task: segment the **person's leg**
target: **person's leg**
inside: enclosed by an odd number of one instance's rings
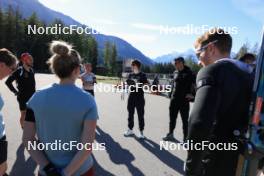
[[[180,113],[182,121],[183,133],[183,140],[185,143],[188,133],[188,122],[189,114],[190,106],[189,102],[187,102],[183,104],[180,108]]]
[[[4,137],[0,139],[0,175],[5,175],[5,173],[7,170],[7,144],[6,137]]]
[[[169,124],[169,134],[173,134],[174,130],[176,126],[176,122],[179,109],[179,108],[175,99],[173,99],[170,101],[169,110],[170,121]]]
[[[128,100],[127,108],[128,112],[128,127],[131,131],[133,129],[134,125],[134,119],[135,105],[136,103],[134,99],[135,98],[129,97]]]
[[[22,110],[21,109],[20,114],[21,112],[20,123],[22,129],[24,124],[26,114],[26,110]]]
[[[143,132],[145,124],[144,117],[144,112],[145,102],[144,98],[140,98],[140,100],[139,98],[136,104],[136,107],[138,116],[139,128],[140,131]]]
[[[18,96],[17,99],[19,104],[20,114],[20,122],[21,128],[23,128],[24,120],[25,122],[26,110],[27,107],[26,102],[27,102],[29,98],[24,98],[20,96]]]
[[[176,122],[179,109],[178,103],[177,103],[175,99],[171,99],[169,107],[169,115],[170,119],[169,124],[169,133],[164,137],[163,138],[164,141],[176,141],[176,140],[173,133],[174,133],[174,130],[176,126]]]

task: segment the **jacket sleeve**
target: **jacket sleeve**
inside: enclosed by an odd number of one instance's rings
[[[197,92],[195,102],[193,108],[191,112],[189,121],[188,138],[189,141],[193,141],[194,145],[198,143],[200,144],[204,141],[207,141],[213,126],[214,121],[215,121],[221,99],[219,88],[216,83],[216,79],[211,76],[207,71],[202,71],[202,73],[198,75],[197,80]],[[201,171],[201,166],[202,156],[204,151],[195,149],[189,150],[187,157],[185,171],[186,171],[186,175],[190,176],[195,175],[200,175]]]
[[[189,71],[187,76],[186,79],[186,89],[187,91],[188,89],[187,94],[192,94],[193,93],[192,88],[193,83],[195,83],[194,80],[194,76],[192,72],[193,71]]]
[[[14,81],[18,79],[18,74],[19,70],[17,70],[10,76],[9,76],[5,83],[6,83],[6,84],[10,91],[12,91],[16,96],[18,94],[18,90],[14,88],[13,83]]]
[[[126,81],[127,85],[134,85],[135,83],[132,79],[132,74],[129,74],[127,80]]]
[[[142,83],[145,84],[149,84],[149,82],[147,78],[147,76],[144,72],[142,75]]]

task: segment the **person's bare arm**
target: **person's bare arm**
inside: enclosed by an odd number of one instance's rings
[[[93,143],[95,138],[96,120],[85,120],[82,135],[81,141],[83,145],[88,144],[86,143],[91,144],[88,150],[85,149],[78,151],[70,163],[63,171],[65,175],[66,176],[70,176],[72,175],[80,168],[87,158],[92,152],[92,143]]]
[[[23,143],[25,147],[33,159],[42,167],[44,167],[49,164],[49,162],[44,153],[36,148],[36,150],[30,148],[29,143],[31,142],[33,144],[38,142],[35,136],[36,134],[36,127],[34,122],[25,121],[24,123],[23,136]]]

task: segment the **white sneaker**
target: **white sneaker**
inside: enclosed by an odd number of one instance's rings
[[[125,137],[128,137],[134,135],[134,134],[133,130],[128,129],[124,134]]]
[[[145,139],[145,135],[144,137],[143,131],[140,131],[139,136],[138,135],[139,139]]]

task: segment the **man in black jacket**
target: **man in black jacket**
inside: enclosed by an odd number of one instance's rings
[[[164,141],[173,141],[177,140],[175,139],[173,134],[176,124],[177,117],[179,111],[181,116],[183,128],[183,140],[185,141],[187,136],[188,128],[188,123],[190,104],[190,100],[192,97],[191,92],[191,88],[193,81],[193,74],[189,67],[184,64],[184,58],[180,57],[174,59],[176,70],[174,73],[173,90],[172,88],[171,99],[169,109],[170,120],[169,127],[169,132],[166,137],[163,138]]]
[[[236,140],[235,134],[246,132],[248,121],[248,115],[252,84],[252,79],[248,71],[241,61],[229,59],[232,45],[232,40],[231,36],[221,29],[215,27],[197,39],[195,46],[197,56],[204,68],[199,71],[196,82],[197,84],[197,90],[194,105],[190,115],[187,141],[196,145],[196,148],[190,149],[188,153],[185,170],[187,176],[234,176],[235,174],[240,148]]]

